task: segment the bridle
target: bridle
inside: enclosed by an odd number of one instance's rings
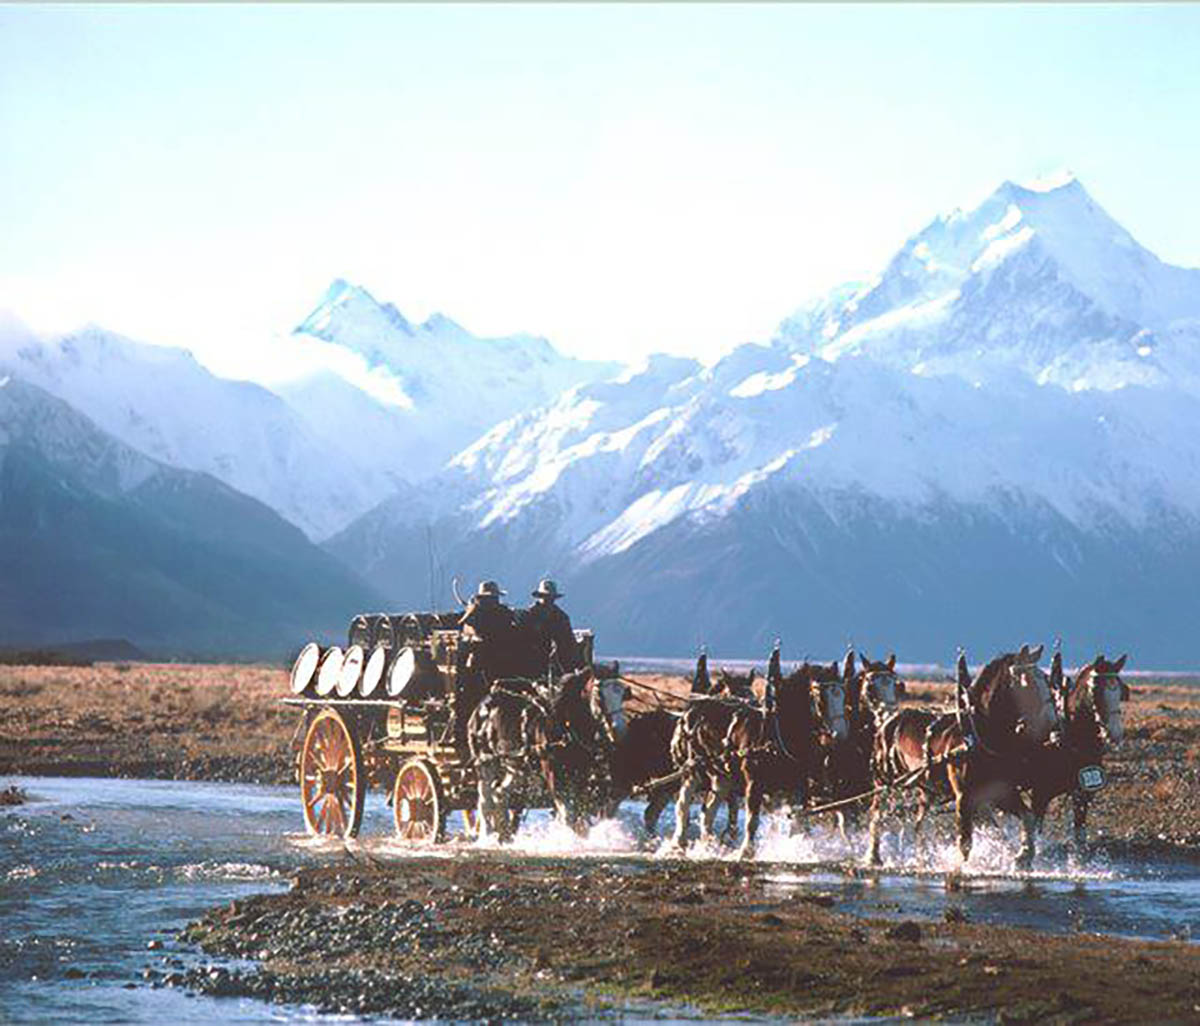
[[[846,720],[845,697],[845,689],[842,680],[811,680],[810,685],[810,694],[816,705],[819,723],[818,734],[832,741],[837,741],[836,723],[840,720],[847,734],[849,733]],[[835,690],[841,693],[843,701],[841,714],[831,724],[828,712],[829,706],[829,697]]]
[[[620,683],[598,680],[593,682],[591,693],[589,697],[589,706],[592,717],[601,727],[603,738],[611,746],[615,747],[618,743],[619,739],[603,696],[603,686],[608,683]]]
[[[1042,685],[1045,676],[1037,663],[1032,661],[1025,663],[1013,662],[1008,669],[1010,683],[1016,687],[1029,686],[1021,682],[1027,676]],[[1051,687],[1048,681],[1044,681],[1045,691],[1044,709],[1050,712],[1053,726],[1051,730],[1057,730],[1061,725],[1061,716]],[[1018,720],[1019,725],[1024,724],[1024,718]]]
[[[1115,681],[1117,689],[1117,707],[1119,712],[1119,703],[1125,698],[1126,688],[1119,673],[1111,671],[1100,672],[1092,670],[1089,675],[1087,686],[1087,697],[1101,741],[1107,746],[1114,743],[1108,724],[1108,715],[1102,715],[1099,694],[1103,691],[1107,697],[1103,705],[1106,711],[1108,708],[1107,696],[1113,686],[1110,682]]]
[[[877,731],[885,718],[896,709],[896,689],[899,679],[894,671],[886,669],[868,669],[863,671],[860,689],[860,698],[870,712]],[[876,694],[877,678],[891,679],[893,699],[890,703]]]

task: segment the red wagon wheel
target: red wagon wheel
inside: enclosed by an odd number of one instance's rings
[[[356,736],[344,717],[336,709],[328,708],[321,711],[311,723],[306,734],[301,756],[300,777],[302,804],[306,826],[310,833],[346,837],[355,837],[360,829],[365,798],[366,781],[360,745]]]
[[[393,808],[397,835],[406,841],[439,843],[445,839],[446,804],[442,784],[435,768],[428,760],[416,758],[404,762],[396,776],[393,795]]]

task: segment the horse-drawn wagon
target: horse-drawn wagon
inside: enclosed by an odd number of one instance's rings
[[[449,812],[462,810],[468,831],[472,827],[477,799],[477,778],[467,743],[467,717],[490,688],[476,657],[481,641],[461,633],[458,613],[359,614],[350,622],[346,647],[306,644],[292,667],[289,696],[282,701],[303,711],[294,741],[297,774],[305,823],[311,833],[354,838],[360,829],[368,787],[383,789],[392,808],[397,836],[411,842],[443,841]],[[591,662],[593,641],[591,631],[575,632],[583,660]]]

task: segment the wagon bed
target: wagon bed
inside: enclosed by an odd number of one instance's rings
[[[359,834],[368,787],[383,789],[392,808],[396,835],[405,841],[436,843],[445,839],[448,813],[461,810],[467,834],[474,832],[477,780],[461,723],[455,723],[454,700],[472,690],[480,698],[488,686],[468,665],[471,646],[446,614],[357,615],[350,624],[346,651],[332,645],[313,658],[314,643],[303,649],[292,671],[292,694],[281,701],[302,711],[295,738],[297,776],[306,828],[313,834],[350,838]],[[593,644],[591,631],[576,631],[583,653],[590,662]],[[370,681],[365,673],[374,659],[383,661],[382,680]],[[335,675],[326,660],[342,658],[343,669]],[[530,795],[531,805],[540,804],[540,795]],[[381,683],[386,697],[375,697]]]

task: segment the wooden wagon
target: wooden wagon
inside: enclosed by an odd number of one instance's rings
[[[488,687],[472,655],[480,641],[462,635],[457,612],[357,615],[350,623],[346,647],[306,645],[297,658],[291,674],[291,695],[282,701],[303,710],[295,737],[296,769],[305,823],[310,833],[354,838],[360,829],[368,786],[383,790],[392,809],[397,837],[413,842],[439,842],[445,839],[448,813],[462,810],[467,832],[473,831],[477,784],[466,741],[466,718]],[[585,660],[591,662],[593,643],[591,631],[575,632]]]

